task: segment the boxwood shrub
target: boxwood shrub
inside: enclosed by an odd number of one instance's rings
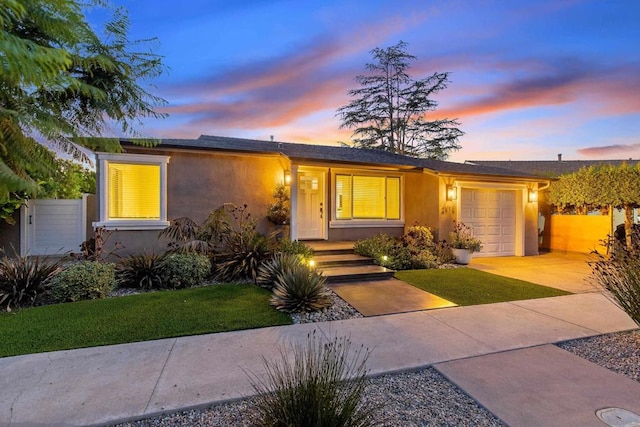
[[[115,272],[115,264],[96,261],[83,261],[69,266],[54,276],[52,280],[51,294],[56,302],[68,302],[91,299],[99,299],[104,298],[116,287]]]
[[[176,289],[187,288],[200,285],[205,281],[210,274],[211,266],[209,258],[205,255],[194,253],[175,253],[167,256],[163,263],[163,287],[171,289]]]

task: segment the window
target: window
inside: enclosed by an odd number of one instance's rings
[[[346,220],[356,219],[367,220],[400,220],[400,195],[400,177],[386,176],[376,176],[341,174],[336,174],[335,179],[335,219]]]
[[[124,229],[155,229],[167,227],[166,214],[166,171],[169,157],[153,155],[133,155],[98,153],[98,189],[100,209],[99,208],[100,221],[93,225]]]

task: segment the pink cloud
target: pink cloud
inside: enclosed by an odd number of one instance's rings
[[[594,147],[589,147],[576,150],[578,153],[587,157],[602,158],[607,158],[612,156],[629,157],[640,157],[640,143],[633,143],[631,144],[618,144]]]

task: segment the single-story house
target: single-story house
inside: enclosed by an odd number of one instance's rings
[[[158,232],[167,226],[171,219],[187,216],[198,222],[203,221],[212,210],[226,203],[247,207],[253,217],[259,218],[258,229],[266,233],[272,227],[265,217],[276,186],[281,182],[289,187],[291,203],[290,238],[301,240],[351,241],[382,233],[401,235],[407,227],[417,223],[430,227],[446,239],[455,219],[469,225],[485,245],[479,256],[538,255],[538,220],[537,191],[549,185],[549,179],[500,168],[409,157],[375,150],[210,136],[202,136],[197,139],[163,139],[156,147],[143,147],[123,139],[123,153],[97,153],[97,219],[94,224],[114,231],[110,239],[123,243],[127,251],[158,251],[164,244],[158,240]]]

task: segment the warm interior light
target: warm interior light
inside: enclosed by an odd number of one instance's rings
[[[285,171],[284,174],[284,184],[286,185],[290,185],[291,183],[291,172],[289,171]]]
[[[538,192],[535,190],[529,190],[528,193],[528,201],[531,203],[537,202],[538,200]]]
[[[447,185],[446,190],[446,200],[449,201],[455,201],[457,198],[457,189],[455,186],[451,185]]]

